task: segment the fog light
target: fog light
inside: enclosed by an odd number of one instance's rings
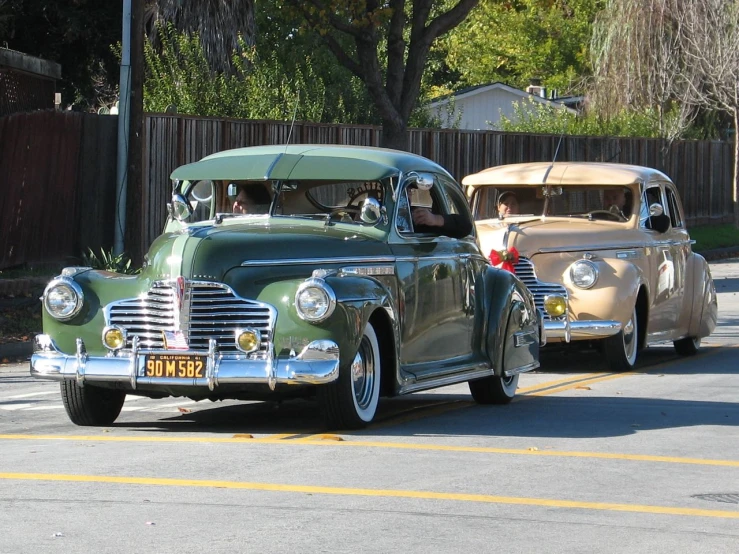
[[[103,336],[102,337],[104,345],[109,349],[115,351],[124,347],[126,339],[126,336],[122,329],[115,327],[106,327],[103,332]]]
[[[239,350],[245,353],[250,353],[258,350],[261,343],[261,337],[259,331],[250,329],[245,330],[236,330],[236,344]]]
[[[566,311],[566,301],[563,296],[555,295],[547,295],[544,300],[544,306],[546,313],[552,317],[558,317],[563,315]]]

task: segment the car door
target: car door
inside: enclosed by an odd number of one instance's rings
[[[670,229],[663,232],[650,228],[650,209],[657,207],[667,214],[667,204],[662,183],[649,183],[644,192],[640,223],[644,231],[646,240],[645,250],[647,279],[649,284],[649,314],[647,331],[651,340],[657,340],[670,337],[676,318],[674,312],[676,259],[674,255],[673,242],[674,236]]]
[[[427,190],[418,187],[412,178],[398,188],[394,231],[390,246],[395,256],[400,288],[401,311],[399,315],[401,331],[400,364],[404,371],[412,373],[418,380],[456,371],[472,357],[471,345],[472,335],[471,314],[469,305],[473,297],[467,262],[474,245],[474,238],[460,240],[441,235],[415,232],[411,210],[416,207],[427,208],[442,214],[449,213],[449,207],[438,177],[434,176],[432,188]]]
[[[665,237],[669,244],[673,268],[669,291],[669,301],[668,313],[670,318],[673,337],[682,336],[687,332],[687,318],[684,323],[684,328],[679,328],[683,311],[683,306],[686,300],[686,274],[687,260],[691,250],[690,238],[686,228],[680,200],[676,188],[672,183],[664,184],[664,189],[667,212],[670,218],[671,226]]]

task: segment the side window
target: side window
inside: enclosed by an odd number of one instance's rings
[[[667,186],[665,190],[666,194],[670,218],[672,226],[676,228],[682,228],[684,224],[682,213],[680,209],[680,203],[678,199],[676,191],[671,187]]]
[[[461,190],[459,190],[457,186],[445,180],[441,180],[440,185],[440,189],[444,191],[444,193],[448,208],[448,213],[457,215],[459,218],[463,218],[469,222],[470,233],[468,235],[474,235],[474,226],[471,222],[472,220],[469,205]]]
[[[408,189],[406,186],[400,194],[398,198],[398,203],[396,223],[397,229],[399,233],[413,233],[413,227],[410,209],[410,203],[408,199]]]
[[[644,201],[642,204],[640,212],[640,225],[645,228],[650,214],[649,212],[650,208],[653,204],[658,204],[664,208],[664,205],[662,200],[661,189],[659,185],[648,187],[644,194]]]

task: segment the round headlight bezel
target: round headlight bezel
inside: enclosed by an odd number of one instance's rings
[[[332,315],[336,306],[336,297],[333,290],[323,279],[311,278],[302,283],[297,289],[294,300],[296,311],[299,317],[303,320],[312,323],[317,323],[325,320]],[[323,297],[326,308],[318,313],[310,313],[305,311],[305,295],[316,292]]]
[[[569,272],[571,282],[578,288],[586,290],[592,288],[597,283],[599,276],[599,272],[595,263],[587,259],[581,259],[571,264]],[[588,283],[578,279],[576,276],[576,270],[580,269],[585,268],[592,276],[592,281]]]
[[[84,304],[84,295],[82,289],[79,284],[72,279],[67,277],[59,277],[52,280],[47,286],[44,291],[43,300],[44,307],[50,316],[59,321],[67,321],[72,319],[79,314]],[[51,294],[63,287],[73,294],[74,300],[71,304],[71,310],[65,313],[56,312],[51,308],[50,299]]]

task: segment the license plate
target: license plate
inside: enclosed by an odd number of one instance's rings
[[[174,354],[151,354],[146,356],[145,377],[174,378],[205,378],[206,357],[198,355]]]

